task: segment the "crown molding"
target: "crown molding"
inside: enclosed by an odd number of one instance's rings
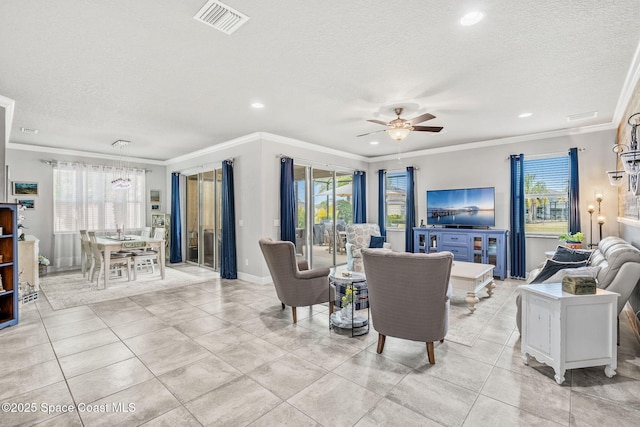
[[[283,144],[311,150],[322,153],[365,162],[369,162],[371,158],[347,152],[310,143],[295,139],[265,132],[261,132],[260,134],[264,139]]]
[[[614,113],[612,121],[613,123],[620,124],[625,119],[624,114],[632,97],[640,79],[640,42],[637,47],[622,88]]]
[[[132,157],[124,157],[120,156],[75,150],[63,149],[59,148],[25,144],[8,142],[6,146],[7,149],[44,153],[55,154],[69,156],[74,156],[91,158],[95,158],[111,160],[122,160],[124,159],[129,162],[140,163],[163,166],[165,165],[165,161]]]
[[[367,162],[369,158],[363,156],[345,152],[339,150],[310,143],[292,138],[266,132],[256,132],[218,144],[184,155],[167,160],[165,164],[170,165],[195,158],[199,158],[205,155],[217,152],[248,143],[263,140],[268,140],[274,142],[314,151],[331,155]]]
[[[446,147],[441,147],[390,155],[369,158],[369,163],[384,161],[432,155],[451,152],[464,151],[473,149],[504,145],[550,138],[592,133],[601,131],[617,129],[617,123],[607,123],[603,124],[581,127],[518,136],[460,144]]]
[[[5,144],[8,144],[11,132],[15,105],[15,101],[9,98],[0,95],[0,107],[3,107],[5,110],[5,141],[4,139]]]

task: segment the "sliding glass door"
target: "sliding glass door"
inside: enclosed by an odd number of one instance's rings
[[[219,271],[220,265],[220,246],[222,230],[221,211],[221,195],[222,173],[221,169],[194,174],[187,177],[186,205],[187,248],[187,262],[193,263]]]
[[[346,264],[346,225],[352,223],[353,219],[352,194],[352,172],[343,172],[306,166],[294,166],[294,176],[295,182],[298,218],[296,233],[296,249],[297,255],[308,260],[312,268],[327,267],[333,267]]]

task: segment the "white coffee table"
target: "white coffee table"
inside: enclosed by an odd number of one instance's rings
[[[450,282],[453,289],[462,290],[466,291],[467,295],[465,299],[472,314],[475,310],[475,304],[480,301],[476,294],[481,289],[486,287],[489,297],[493,294],[493,290],[495,286],[493,274],[494,265],[458,261],[454,261],[452,266]]]

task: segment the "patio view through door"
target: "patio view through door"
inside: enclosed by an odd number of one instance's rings
[[[221,204],[222,169],[214,170],[187,176],[186,197],[186,208],[187,250],[186,259],[188,263],[193,263],[219,271],[220,265],[221,241],[222,233]]]
[[[297,205],[296,252],[298,256],[307,259],[311,268],[334,267],[346,264],[347,260],[346,249],[346,225],[353,222],[352,172],[329,170],[305,166],[294,165],[294,175]]]

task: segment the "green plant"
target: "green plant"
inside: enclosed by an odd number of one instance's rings
[[[569,242],[583,242],[585,238],[584,234],[582,232],[578,232],[574,234],[570,233],[565,233],[558,236],[559,240],[561,240]]]
[[[345,294],[342,298],[342,307],[345,307],[350,304],[354,302],[354,298],[357,291],[352,285],[348,285],[345,290]]]

